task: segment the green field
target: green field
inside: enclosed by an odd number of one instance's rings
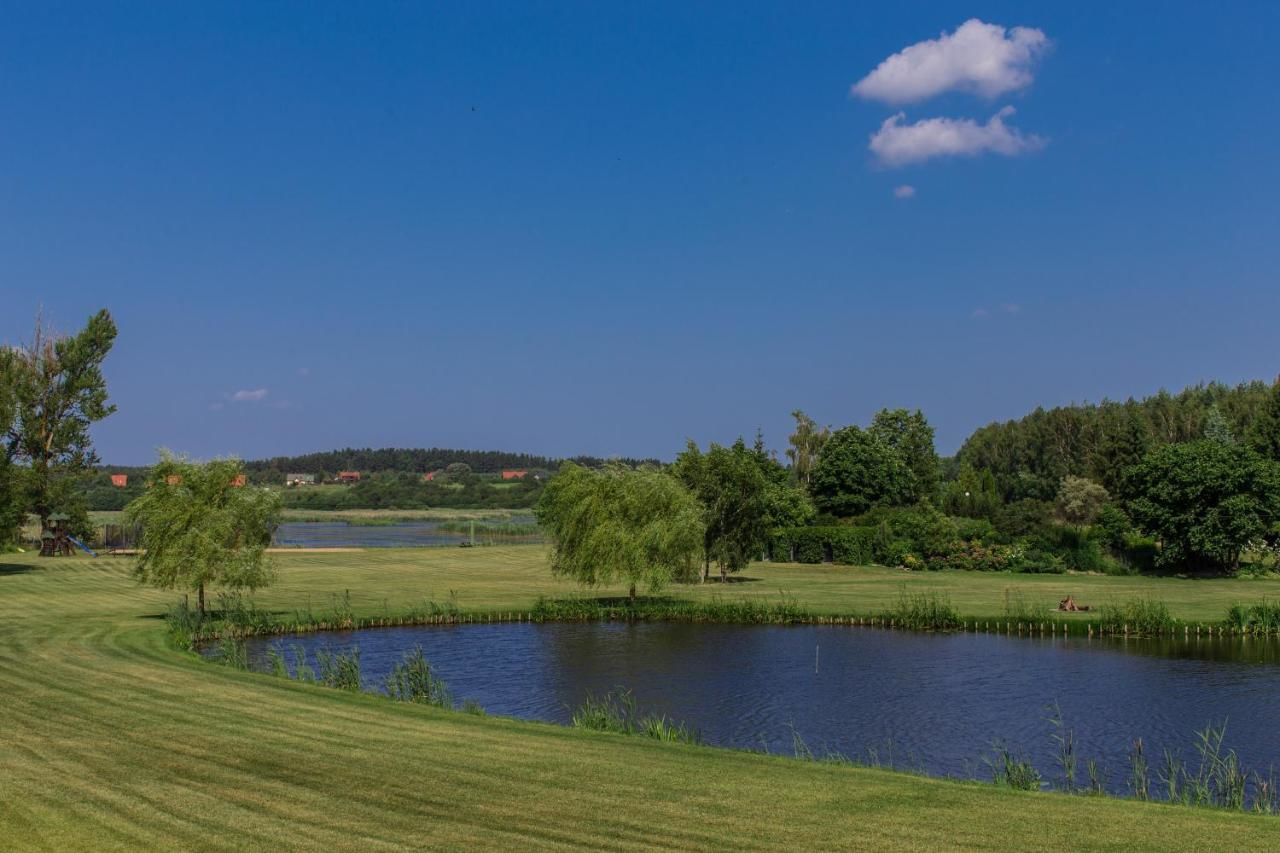
[[[1115,800],[1003,791],[993,787],[595,733],[435,710],[212,666],[168,646],[160,616],[176,595],[140,589],[130,580],[128,558],[42,560],[31,555],[0,555],[0,837],[5,848],[180,848],[600,847],[761,848],[848,847],[948,848],[1271,849],[1280,831],[1275,818]],[[524,547],[281,555],[279,584],[258,596],[259,605],[281,609],[326,604],[330,595],[349,589],[356,611],[372,615],[455,594],[461,607],[478,610],[526,609],[538,595],[573,594],[574,588],[549,577],[542,548]],[[1086,602],[1144,594],[1158,596],[1181,618],[1219,620],[1229,603],[1280,593],[1277,581],[1194,581],[1057,576],[909,575],[892,570],[772,565],[751,567],[748,582],[676,590],[676,594],[775,596],[783,589],[813,610],[870,612],[895,600],[901,585],[946,589],[963,614],[998,613],[1008,586],[1048,600],[1069,593]]]

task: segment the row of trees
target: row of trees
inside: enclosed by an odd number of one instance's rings
[[[555,471],[561,463],[560,459],[523,453],[440,448],[351,448],[291,456],[248,461],[244,464],[252,482],[282,484],[287,473],[332,474],[344,470],[353,470],[365,473],[424,473],[447,470],[452,465],[464,464],[469,472],[494,474],[508,469]],[[569,460],[590,467],[601,467],[606,460],[588,456],[579,456]],[[616,460],[632,466],[644,463],[657,464],[656,460],[622,459]]]

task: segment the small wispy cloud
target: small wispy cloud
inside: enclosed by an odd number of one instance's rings
[[[220,402],[216,402],[209,404],[208,409],[211,411],[220,411],[224,408],[224,404]]]
[[[896,199],[910,199],[916,196],[916,190],[914,186],[905,184],[897,186],[893,190],[893,194]]]
[[[1040,149],[1047,143],[1037,135],[1024,134],[1003,121],[1015,113],[1013,107],[1007,105],[982,125],[971,119],[931,118],[906,125],[904,113],[898,113],[885,120],[878,131],[871,135],[869,147],[881,164],[890,167],[899,167],[940,157],[976,156],[987,152],[1012,156]]]
[[[888,57],[850,89],[854,96],[896,105],[917,102],[950,91],[968,92],[989,98],[1024,88],[1033,81],[1032,67],[1051,44],[1042,30],[1026,27],[1006,28],[1000,25],[987,23],[975,18],[965,22],[952,33],[943,33],[937,38],[915,43]]]
[[[258,402],[264,400],[268,395],[268,389],[263,388],[247,390],[238,390],[231,394],[229,399],[234,402]]]
[[[979,307],[974,309],[969,315],[973,318],[978,319],[990,317],[994,313],[1013,315],[1020,313],[1022,307],[1017,304],[1013,303],[1003,303],[995,309],[989,309],[985,307]]]
[[[297,370],[297,374],[302,377],[306,377],[310,375],[311,371],[310,367],[299,367]]]

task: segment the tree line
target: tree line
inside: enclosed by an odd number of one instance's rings
[[[504,470],[555,471],[563,460],[532,454],[491,450],[433,448],[416,448],[346,449],[247,461],[244,466],[254,480],[267,483],[282,483],[286,474],[299,473],[332,476],[341,471],[358,471],[364,473],[396,472],[420,474],[444,470],[452,464],[465,464],[474,474],[498,473]],[[582,465],[599,468],[606,460],[588,456],[578,456],[570,460]],[[650,460],[624,459],[624,463],[634,466]]]
[[[979,429],[953,461],[938,458],[932,426],[921,411],[881,409],[867,426],[823,427],[798,409],[783,466],[761,439],[702,449],[692,441],[669,467],[612,465],[596,471],[569,464],[550,482],[535,511],[552,544],[552,570],[590,584],[622,579],[656,588],[669,581],[708,580],[713,563],[723,579],[764,555],[783,560],[878,563],[909,568],[1058,572],[1070,569],[1124,574],[1147,571],[1232,573],[1239,570],[1247,554],[1257,569],[1274,572],[1280,549],[1280,378],[1272,385],[1198,386],[1175,396],[1162,393],[1144,401],[1038,410],[1022,420]]]

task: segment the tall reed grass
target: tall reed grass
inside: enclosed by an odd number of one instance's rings
[[[1142,635],[1151,635],[1170,632],[1178,625],[1177,621],[1171,616],[1167,606],[1163,601],[1151,598],[1136,598],[1117,603],[1107,603],[1100,608],[1099,621],[1102,632],[1117,634],[1122,633]]]
[[[386,691],[391,698],[399,701],[431,705],[436,707],[451,708],[453,703],[448,690],[443,681],[434,676],[420,645],[394,666],[386,681]]]
[[[1226,620],[1228,626],[1238,631],[1250,633],[1265,633],[1280,632],[1280,601],[1272,601],[1265,599],[1252,605],[1236,604],[1229,608]]]
[[[597,698],[589,694],[572,715],[571,724],[576,728],[626,735],[639,735],[660,741],[692,744],[701,743],[699,735],[683,724],[669,720],[665,715],[641,715],[637,709],[637,704],[630,691],[620,688]]]
[[[911,593],[904,588],[900,592],[899,599],[895,607],[884,614],[883,618],[895,626],[917,630],[952,630],[960,627],[962,623],[958,612],[944,593],[934,592]]]

